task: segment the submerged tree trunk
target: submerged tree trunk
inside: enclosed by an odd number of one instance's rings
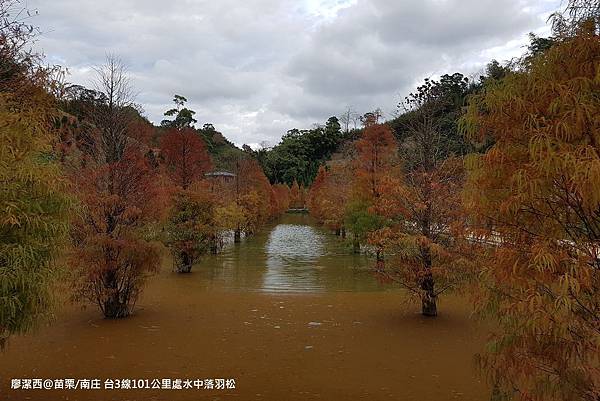
[[[104,311],[104,316],[107,318],[122,318],[128,316],[130,313],[128,302],[120,299],[119,293],[116,291],[108,295],[107,299],[105,299],[103,307]]]
[[[379,247],[376,252],[376,264],[375,266],[377,271],[383,272],[385,269],[385,264],[383,250]]]
[[[176,272],[179,273],[189,273],[191,272],[192,264],[192,260],[190,256],[187,252],[181,252],[176,264]]]
[[[108,270],[103,274],[102,281],[104,288],[104,294],[101,301],[103,314],[107,318],[120,318],[128,316],[130,314],[129,305],[129,294],[120,292],[116,272],[113,270]]]
[[[421,289],[423,290],[422,301],[422,314],[425,316],[429,316],[433,317],[437,316],[437,301],[434,289],[434,281],[430,272],[423,280],[421,284]]]
[[[357,237],[355,236],[354,235],[353,242],[353,251],[355,254],[359,254],[360,252],[360,243]]]
[[[375,270],[378,272],[384,272],[385,270],[385,262],[383,254],[383,252],[381,249],[377,249],[376,254],[376,259]]]
[[[210,244],[210,248],[211,254],[216,255],[217,255],[222,248],[222,240],[220,236],[218,235],[212,235],[211,238]]]
[[[428,246],[423,246],[421,249],[421,255],[423,263],[424,275],[421,282],[422,298],[422,314],[425,316],[437,316],[437,297],[435,293],[435,282],[431,271],[432,267],[432,260],[431,251]]]

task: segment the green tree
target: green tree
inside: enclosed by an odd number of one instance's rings
[[[193,116],[197,113],[192,110],[185,107],[185,103],[188,102],[186,98],[180,95],[175,94],[173,101],[176,107],[168,110],[163,114],[167,117],[174,117],[173,120],[166,120],[166,119],[161,122],[161,126],[171,128],[175,128],[180,129],[188,127],[193,127],[197,121]],[[205,126],[206,129],[206,123]]]
[[[364,199],[355,199],[347,205],[345,213],[345,226],[352,234],[352,244],[354,253],[359,253],[361,243],[366,243],[367,241],[368,234],[382,227],[384,220],[378,215],[370,212],[371,202]]]
[[[330,117],[324,126],[318,126],[309,130],[292,129],[285,134],[278,145],[266,151],[256,152],[256,156],[267,176],[272,183],[285,183],[291,186],[295,179],[300,185],[309,186],[312,182],[317,173],[319,166],[333,154],[342,140],[341,126],[337,117]]]

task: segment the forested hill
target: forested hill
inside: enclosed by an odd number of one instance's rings
[[[204,124],[202,129],[197,129],[197,131],[203,138],[207,146],[207,148],[212,158],[215,169],[220,170],[229,170],[235,161],[242,157],[244,152],[227,139],[223,134],[215,129],[212,124]]]
[[[244,148],[258,160],[265,173],[272,183],[284,183],[291,186],[295,180],[300,185],[308,186],[312,183],[320,165],[327,161],[343,142],[353,137],[353,133],[349,131],[343,133],[338,118],[334,116],[329,118],[324,125],[318,125],[314,128],[302,130],[296,129],[289,130],[283,137],[279,144],[269,149],[264,148],[256,151]]]
[[[320,165],[326,164],[332,157],[337,159],[351,157],[352,143],[361,137],[363,126],[372,122],[380,122],[384,117],[380,110],[370,111],[360,115],[349,108],[338,117],[332,116],[323,124],[317,124],[311,129],[290,129],[276,146],[254,150],[245,144],[240,150],[210,123],[203,123],[200,129],[194,111],[186,107],[187,98],[175,94],[173,101],[175,106],[165,112],[166,119],[157,125],[152,124],[135,106],[129,106],[126,111],[133,115],[135,137],[150,150],[159,148],[161,139],[170,128],[192,127],[203,139],[211,158],[213,169],[231,171],[235,170],[236,161],[249,157],[255,158],[272,184],[280,183],[292,186],[295,180],[300,186],[309,187],[315,179]],[[499,80],[510,71],[510,65],[504,66],[493,60],[479,78],[470,80],[460,73],[442,75],[438,80],[428,79],[411,94],[397,105],[396,117],[385,121],[401,146],[399,152],[410,151],[411,125],[414,118],[416,105],[425,101],[424,96],[443,98],[444,107],[436,111],[437,128],[444,132],[443,139],[448,142],[445,149],[454,154],[465,154],[471,150],[458,132],[458,121],[467,102],[468,96],[479,92],[488,80]],[[61,98],[61,109],[68,115],[75,116],[80,126],[93,125],[93,121],[86,121],[89,110],[105,101],[103,93],[78,85],[70,85]],[[552,46],[552,40],[531,35],[531,40],[526,57],[531,58]]]
[[[154,125],[134,106],[127,107],[127,111],[131,116],[131,135],[150,151],[160,148],[161,139],[170,128],[192,125],[198,121],[194,119],[195,111],[185,108],[186,98],[175,94],[175,108],[166,111],[164,116],[173,116],[174,120],[163,120],[160,125]],[[66,114],[65,119],[69,116],[74,117],[76,122],[80,126],[78,140],[82,141],[91,140],[91,136],[86,139],[86,127],[92,128],[94,122],[89,119],[89,111],[105,101],[103,93],[78,85],[71,85],[66,88],[60,102],[60,108]],[[231,170],[235,161],[247,155],[230,141],[210,123],[204,123],[201,128],[195,128],[196,132],[201,136],[211,157],[213,167],[218,170]]]
[[[349,159],[353,157],[354,142],[362,136],[363,127],[372,123],[380,123],[383,118],[381,110],[375,110],[353,118],[360,123],[360,127],[350,129],[349,124],[340,125],[340,120],[348,122],[350,111],[339,117],[331,116],[324,125],[317,125],[311,129],[293,129],[288,131],[277,145],[271,148],[263,148],[254,151],[245,145],[244,151],[257,159],[271,183],[284,183],[291,186],[295,181],[301,186],[308,187],[312,184],[321,165],[325,165],[331,159]],[[458,131],[458,120],[469,95],[480,90],[485,80],[500,78],[508,70],[496,62],[490,63],[484,76],[480,77],[477,83],[471,82],[462,74],[443,75],[438,81],[427,79],[417,90],[398,105],[398,116],[386,122],[399,143],[406,145],[398,151],[410,151],[410,144],[413,133],[411,127],[414,121],[416,104],[424,101],[423,97],[428,96],[444,99],[442,108],[436,110],[437,129],[444,131],[444,140],[448,142],[447,151],[457,154],[463,154],[470,150]]]
[[[311,129],[290,129],[276,146],[254,150],[245,144],[240,150],[210,123],[205,123],[198,129],[194,111],[186,107],[187,98],[175,94],[173,108],[165,111],[165,119],[158,125],[154,125],[133,106],[126,108],[132,119],[131,135],[145,146],[150,155],[161,146],[161,139],[170,128],[192,127],[203,139],[215,170],[233,171],[238,160],[249,157],[255,158],[272,184],[280,183],[292,186],[295,181],[301,186],[308,187],[312,184],[320,166],[326,164],[332,157],[336,159],[347,159],[352,157],[353,142],[361,137],[363,125],[382,119],[381,111],[375,110],[359,116],[349,110],[343,115],[330,117],[324,124],[317,124]],[[412,96],[412,102],[421,101],[420,97],[430,94],[446,99],[444,108],[437,111],[442,122],[439,128],[448,134],[443,137],[449,142],[450,151],[457,154],[466,153],[465,142],[458,133],[457,122],[468,95],[477,92],[487,79],[499,79],[507,72],[507,68],[494,61],[488,65],[486,72],[477,83],[471,82],[461,74],[444,75],[437,81],[428,79]],[[78,85],[70,85],[61,100],[61,110],[69,116],[74,116],[81,128],[93,125],[93,121],[87,121],[88,110],[105,101],[101,93]],[[409,144],[411,135],[412,105],[408,99],[398,105],[398,116],[386,122],[399,142]],[[86,141],[85,129],[80,129],[80,141]]]

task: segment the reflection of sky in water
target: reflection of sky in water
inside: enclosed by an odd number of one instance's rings
[[[232,236],[220,254],[204,256],[193,269],[193,280],[184,280],[188,285],[203,288],[217,288],[272,292],[372,291],[384,289],[377,282],[369,268],[370,262],[364,255],[356,255],[351,252],[350,245],[315,224],[309,216],[298,214],[286,214],[279,219],[279,224],[268,225],[251,237],[242,239],[242,244],[234,244]]]
[[[266,245],[267,261],[267,270],[264,277],[263,291],[316,291],[324,289],[317,278],[318,260],[323,254],[323,244],[325,240],[324,235],[308,225],[279,224],[272,230]]]

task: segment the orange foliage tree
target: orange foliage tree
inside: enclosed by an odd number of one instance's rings
[[[496,143],[485,154],[471,157],[468,163],[469,171],[466,199],[471,222],[477,229],[473,235],[483,243],[479,257],[481,275],[477,301],[478,311],[493,317],[498,326],[488,351],[481,359],[498,391],[520,400],[582,400],[597,401],[600,397],[600,121],[600,37],[592,30],[581,30],[577,37],[563,41],[537,57],[520,71],[511,74],[502,81],[493,83],[471,101],[464,127],[475,140],[490,138]]]
[[[467,84],[461,75],[444,76],[440,82],[428,80],[407,98],[403,106],[406,112],[401,118],[402,124],[400,148],[402,166],[385,177],[379,191],[372,190],[375,198],[372,210],[385,218],[385,226],[369,235],[369,243],[385,253],[385,263],[381,260],[376,266],[377,272],[382,278],[398,283],[415,295],[422,305],[422,314],[426,316],[437,316],[437,297],[466,276],[468,263],[461,253],[461,201],[460,196],[463,178],[462,160],[454,156],[453,149],[461,149],[461,142],[452,115],[447,112],[454,108],[455,92],[460,93]]]
[[[289,187],[285,184],[276,184],[272,186],[272,193],[273,193],[271,202],[272,204],[272,213],[273,217],[279,216],[284,213],[289,209],[290,203],[290,191]]]
[[[382,259],[376,266],[376,273],[385,280],[395,282],[407,289],[421,301],[423,316],[437,316],[437,299],[440,294],[454,286],[467,274],[468,264],[462,253],[462,220],[460,195],[462,171],[462,159],[453,158],[440,161],[434,169],[428,172],[414,172],[402,177],[388,177],[381,187],[382,193],[372,208],[385,219],[385,226],[369,234],[369,243],[381,250],[385,255],[385,264]]]
[[[295,179],[290,189],[290,204],[291,208],[299,209],[303,207],[302,202],[301,190],[297,181]]]
[[[352,168],[350,163],[343,161],[336,161],[335,163],[331,163],[328,170],[321,166],[308,195],[308,205],[311,215],[316,218],[319,223],[334,231],[339,235],[345,238],[346,232],[345,227],[346,207],[350,197],[350,191],[352,184]]]
[[[324,195],[324,187],[327,177],[327,172],[324,165],[321,165],[309,190],[307,198],[307,206],[311,215],[316,218],[319,223],[323,223],[323,211],[321,205],[321,200]]]
[[[397,163],[397,143],[388,125],[373,123],[366,125],[363,133],[360,139],[356,141],[357,152],[355,186],[356,196],[370,202],[381,196],[381,184],[383,180],[390,172]]]
[[[256,160],[248,158],[239,161],[237,165],[236,186],[236,202],[241,206],[244,211],[245,217],[245,226],[243,230],[246,235],[253,234],[258,228],[272,217],[270,203],[272,189],[270,184],[262,169]]]
[[[387,125],[377,123],[379,114],[373,113],[367,113],[364,119],[365,127],[361,138],[355,142],[357,155],[354,161],[353,177],[350,202],[348,202],[345,221],[348,228],[352,233],[355,252],[359,251],[361,243],[366,242],[369,233],[382,227],[382,218],[374,208],[382,194],[383,186],[388,176],[394,172],[398,164],[397,145],[394,137],[390,129]],[[377,261],[381,262],[382,248],[376,246]]]
[[[235,161],[235,176],[226,195],[228,201],[223,202],[219,210],[220,220],[223,224],[223,228],[234,231],[234,242],[240,242],[242,233],[249,235],[253,234],[263,224],[274,216],[279,211],[281,207],[289,204],[289,198],[286,190],[278,189],[280,198],[278,198],[258,162],[252,158],[242,158]],[[282,204],[278,206],[277,199],[281,200]]]

